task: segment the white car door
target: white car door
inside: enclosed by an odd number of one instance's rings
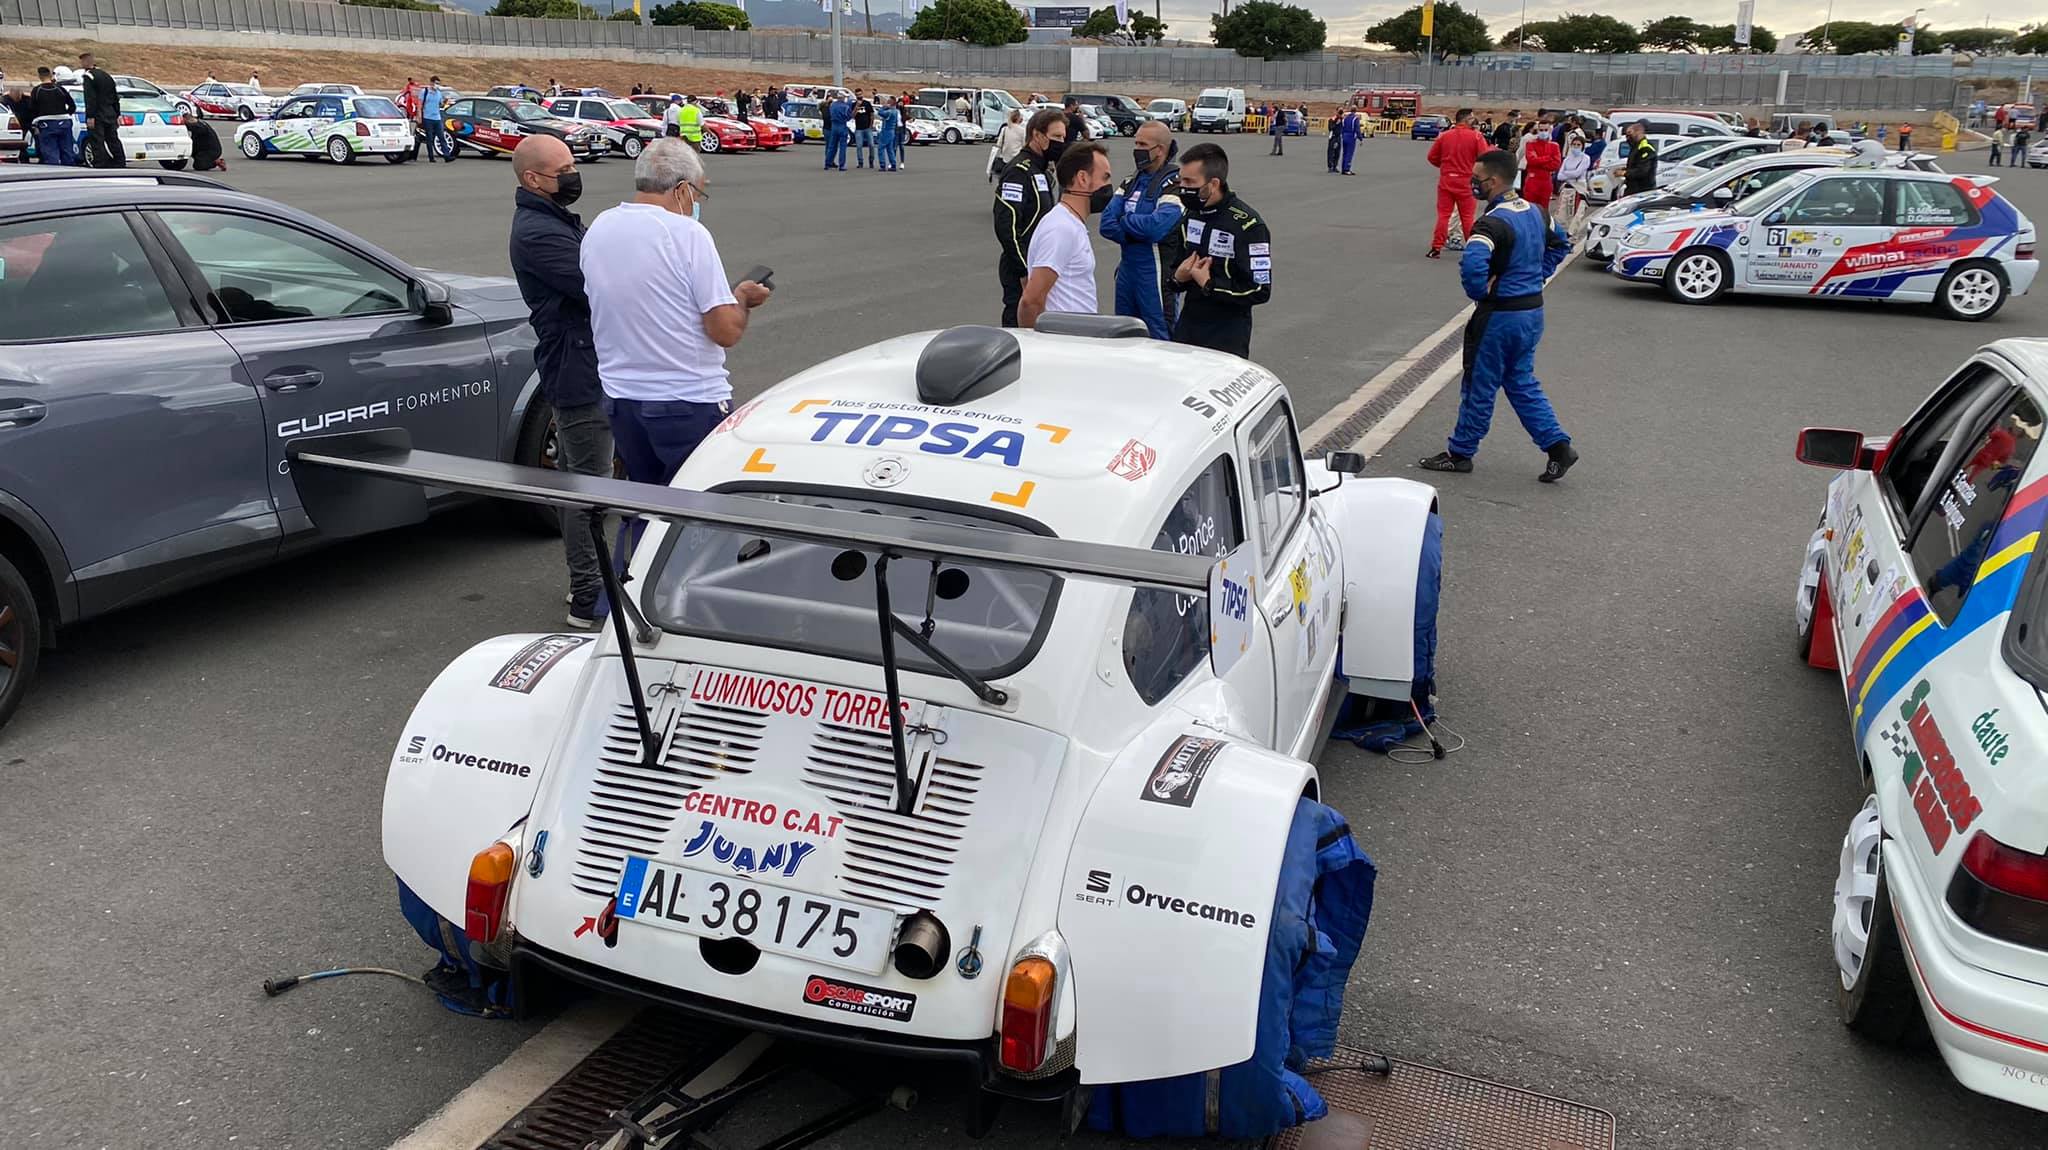
[[[1890,230],[1885,223],[1885,181],[1868,173],[1837,173],[1821,177],[1763,216],[1750,230],[1752,244],[1744,245],[1746,256],[1741,276],[1747,290],[1779,294],[1806,294],[1823,288],[1823,282],[1854,271],[1855,248],[1880,242]]]
[[[280,151],[297,154],[311,151],[316,145],[312,137],[316,123],[313,117],[315,99],[311,97],[300,97],[288,101],[278,109],[269,126],[268,137]]]
[[[1318,722],[1317,703],[1333,666],[1338,589],[1334,585],[1335,549],[1327,526],[1310,499],[1290,405],[1281,392],[1239,424],[1238,439],[1246,476],[1247,506],[1256,548],[1256,604],[1271,635],[1275,747],[1292,752],[1308,727]]]

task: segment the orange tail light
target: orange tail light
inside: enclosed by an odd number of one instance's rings
[[[1057,990],[1055,968],[1048,958],[1030,955],[1016,962],[1009,975],[1004,990],[1000,1036],[1000,1061],[1003,1068],[1022,1073],[1036,1071],[1046,1060]]]
[[[469,872],[465,905],[465,932],[471,940],[482,943],[495,942],[502,928],[510,887],[516,868],[516,853],[510,845],[497,841],[473,857]]]

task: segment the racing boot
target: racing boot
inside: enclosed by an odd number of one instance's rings
[[[1538,477],[1540,483],[1554,483],[1562,479],[1566,473],[1580,458],[1568,439],[1555,445],[1547,451],[1548,461],[1544,470]]]
[[[1461,473],[1471,473],[1474,468],[1472,458],[1468,456],[1458,455],[1446,450],[1435,455],[1418,460],[1418,465],[1421,469],[1438,472]]]

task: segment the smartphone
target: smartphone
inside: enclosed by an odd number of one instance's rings
[[[753,281],[772,290],[774,286],[772,282],[773,270],[765,265],[756,265],[743,276],[741,282]]]

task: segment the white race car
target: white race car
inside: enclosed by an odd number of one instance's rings
[[[2048,138],[2044,138],[2030,144],[2026,152],[2026,166],[2030,168],[2048,168]]]
[[[986,140],[987,134],[980,126],[955,117],[941,108],[918,104],[900,105],[914,143],[927,144],[940,140],[949,144],[976,143]]]
[[[284,97],[268,95],[260,89],[249,85],[212,82],[196,86],[184,95],[185,101],[203,116],[213,118],[228,118],[246,121],[268,116],[283,102]]]
[[[1608,142],[1599,162],[1585,178],[1584,196],[1591,203],[1606,203],[1624,194],[1626,169],[1624,161],[1627,140],[1617,137]],[[1651,135],[1646,137],[1658,151],[1661,160],[1667,149],[1681,146],[1701,138],[1670,135]]]
[[[183,169],[193,156],[190,136],[183,124],[183,116],[169,99],[150,91],[138,89],[117,89],[120,107],[120,117],[116,132],[127,162],[155,161],[167,169]],[[83,143],[87,131],[82,85],[71,83],[62,86],[74,101],[74,129],[80,142],[81,163],[88,158]]]
[[[1609,271],[1623,279],[1662,283],[1673,300],[1702,305],[1730,291],[1904,302],[1934,302],[1955,319],[1982,320],[1996,313],[2010,296],[2025,295],[2038,271],[2035,226],[1992,187],[1997,177],[1888,168],[1842,167],[1802,172],[1717,211],[1660,213],[1627,230]]]
[[[390,762],[382,824],[385,858],[402,883],[484,963],[646,996],[747,1026],[836,1044],[971,1063],[993,1092],[1054,1099],[1081,1085],[1167,1078],[1235,1065],[1252,1053],[1277,882],[1297,800],[1315,794],[1326,711],[1348,691],[1409,711],[1416,692],[1417,627],[1433,629],[1440,533],[1433,488],[1402,478],[1353,479],[1362,458],[1302,459],[1289,392],[1266,370],[1230,355],[1146,340],[971,327],[895,338],[804,371],[730,412],[665,489],[413,451],[391,432],[296,440],[292,469],[314,521],[333,534],[423,513],[424,495],[389,478],[651,516],[630,568],[628,607],[603,635],[514,635],[481,642],[442,672],[405,724]],[[1134,320],[1049,318],[1045,328],[1127,336]]]
[[[1694,147],[1700,141],[1688,141],[1683,147],[1683,154],[1660,160],[1658,171],[1659,186],[1671,187],[1691,180],[1704,172],[1756,156],[1782,153],[1779,142],[1766,138],[1741,137],[1719,138],[1708,137],[1706,147]]]
[[[403,112],[390,99],[372,96],[312,95],[290,98],[273,117],[246,122],[236,130],[235,145],[245,157],[253,160],[275,155],[300,155],[312,158],[324,157],[336,163],[351,163],[361,155],[380,155],[392,165],[407,161],[415,154],[414,132]]]
[[[1815,666],[1840,669],[1862,771],[1873,792],[1850,819],[1835,887],[1832,931],[1841,1018],[1853,1030],[1878,1041],[1915,1046],[1929,1034],[1955,1077],[1971,1090],[2048,1111],[2048,782],[2034,771],[2034,743],[2048,739],[2041,692],[2048,689],[2048,629],[2041,625],[2048,594],[2048,562],[2039,562],[2048,500],[2048,455],[2039,451],[2048,413],[2048,340],[2002,340],[1982,349],[1891,436],[1867,439],[1859,432],[1809,429],[1799,436],[1799,459],[1844,472],[1833,481],[1808,550],[1795,602],[1800,654]]]

